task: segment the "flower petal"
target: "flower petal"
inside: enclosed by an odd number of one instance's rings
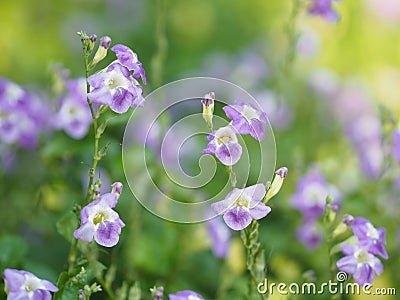
[[[237,163],[239,160],[241,156],[242,152],[242,148],[240,144],[236,143],[229,143],[227,144],[223,144],[219,147],[217,149],[215,153],[216,156],[224,165],[231,166]]]
[[[89,222],[87,222],[84,224],[76,230],[75,230],[74,234],[73,234],[76,239],[79,239],[87,242],[91,242],[93,239],[94,234],[95,232],[95,228],[93,224]]]
[[[264,218],[271,210],[271,208],[270,207],[265,205],[264,203],[260,202],[258,205],[253,208],[250,208],[249,212],[252,218],[258,220]]]
[[[252,219],[252,218],[249,212],[242,207],[234,206],[236,207],[234,207],[224,214],[223,218],[225,222],[231,229],[236,230],[241,230],[247,227],[251,223]]]
[[[94,237],[96,242],[101,245],[107,247],[112,247],[116,245],[118,243],[119,239],[119,235],[121,232],[121,228],[114,222],[105,221],[105,222],[100,223]]]
[[[253,207],[257,205],[264,197],[266,193],[266,189],[264,184],[256,184],[246,188],[243,190],[243,194],[247,196],[251,199],[250,207]]]
[[[357,260],[355,257],[351,256],[346,256],[338,260],[336,264],[337,264],[338,269],[349,274],[354,274],[357,268]]]

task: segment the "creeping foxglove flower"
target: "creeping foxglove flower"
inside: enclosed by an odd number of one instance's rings
[[[99,244],[106,247],[113,247],[118,243],[121,230],[125,225],[120,218],[117,212],[113,210],[117,203],[120,193],[116,192],[113,185],[113,192],[102,195],[96,200],[92,202],[83,208],[80,213],[81,221],[81,226],[74,233],[74,237],[83,241],[90,242],[94,239]],[[118,185],[118,191],[119,189],[119,183]]]
[[[253,104],[245,103],[240,101],[236,101],[234,105],[230,105],[223,107],[223,108],[228,118],[232,119],[232,127],[234,127],[238,133],[243,134],[251,134],[252,137],[260,141],[264,139],[265,133],[265,129],[264,125],[266,125],[268,121],[267,118],[266,113],[252,105]]]
[[[242,148],[237,139],[236,134],[232,127],[228,125],[229,126],[222,127],[208,135],[206,139],[210,141],[207,146],[203,151],[203,153],[208,154],[215,154],[216,156],[224,165],[231,166],[238,162],[241,156],[242,152]]]
[[[4,271],[5,289],[8,295],[6,300],[18,300],[16,299],[25,300],[50,300],[52,297],[50,292],[57,292],[58,288],[52,283],[44,279],[40,279],[31,273],[23,270],[5,269]]]
[[[312,221],[307,221],[297,229],[296,234],[297,239],[304,244],[307,248],[311,250],[314,249],[319,246],[322,240],[323,234],[323,232],[316,222]]]
[[[340,248],[341,248],[342,253],[347,255],[337,261],[337,267],[342,271],[352,275],[355,281],[358,285],[362,286],[366,284],[371,284],[376,275],[380,275],[383,271],[383,266],[380,260],[364,248],[359,245],[355,244],[341,244]]]
[[[200,295],[192,291],[188,290],[183,290],[185,291],[180,291],[175,294],[169,294],[169,300],[204,300],[204,298]]]
[[[224,200],[212,204],[211,207],[218,215],[222,215],[225,222],[232,230],[241,230],[247,227],[253,219],[257,220],[263,218],[271,211],[270,207],[265,205],[262,200],[266,192],[265,186],[262,184],[258,184],[242,189],[235,188],[228,194]]]
[[[392,155],[394,159],[396,159],[400,164],[400,131],[398,130],[394,130],[392,134],[392,138],[393,142],[392,147]]]
[[[92,122],[92,116],[86,98],[86,81],[83,77],[79,79],[71,79],[66,82],[67,94],[61,101],[61,106],[54,119],[54,128],[64,129],[67,134],[76,139],[79,139],[83,137],[87,134],[89,127]]]
[[[0,78],[0,142],[7,144],[14,144],[26,148],[33,148],[37,146],[40,134],[46,129],[49,110],[46,102],[38,99],[38,98],[18,85],[6,79]]]
[[[229,249],[231,242],[231,232],[224,222],[220,218],[216,218],[208,222],[208,235],[210,239],[212,251],[216,257],[224,258],[228,255]]]
[[[105,72],[100,72],[90,76],[87,81],[93,89],[89,92],[87,96],[93,103],[107,105],[115,112],[120,113],[124,113],[131,107],[137,107],[142,106],[144,100],[142,96],[142,89],[136,80],[132,76],[127,68],[119,63],[115,62],[110,65]]]
[[[362,217],[357,217],[353,219],[351,229],[355,235],[358,239],[360,246],[366,249],[370,253],[375,255],[379,255],[385,259],[387,259],[388,255],[385,248],[386,241],[385,236],[386,232],[384,228],[376,228],[366,219]]]
[[[316,15],[320,16],[326,20],[328,22],[332,22],[330,23],[336,22],[339,20],[339,16],[337,12],[333,9],[332,4],[336,1],[340,1],[338,0],[313,0],[312,6],[309,9],[309,13],[312,15]]]
[[[111,49],[116,55],[120,63],[131,71],[132,70],[134,71],[133,75],[137,80],[140,76],[144,84],[146,84],[146,80],[145,71],[143,67],[141,62],[138,59],[138,58],[137,54],[133,52],[130,48],[126,46],[121,44],[114,45]]]
[[[326,180],[321,173],[318,168],[314,167],[298,181],[295,194],[292,195],[291,204],[297,209],[302,212],[307,221],[314,220],[322,216],[324,212],[327,195],[334,199],[333,205],[337,206],[340,205],[341,199],[341,195],[335,186],[328,184]]]

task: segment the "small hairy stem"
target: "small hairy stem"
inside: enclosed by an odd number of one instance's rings
[[[254,219],[249,226],[241,232],[241,236],[243,244],[246,250],[246,263],[247,269],[250,275],[248,283],[248,292],[247,296],[248,300],[253,299],[254,292],[258,293],[259,297],[259,298],[263,300],[268,299],[268,294],[262,294],[257,292],[257,287],[259,283],[263,281],[265,276],[265,264],[264,251],[260,249],[259,235],[258,231],[259,223]]]

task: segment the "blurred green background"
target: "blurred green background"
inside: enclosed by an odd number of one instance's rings
[[[327,69],[334,73],[341,84],[359,84],[368,91],[369,99],[383,123],[382,147],[386,156],[390,145],[388,135],[400,113],[400,5],[396,1],[352,0],[334,4],[342,19],[336,24],[329,24],[320,18],[309,16],[303,7],[294,22],[290,17],[294,1],[238,0],[213,0],[139,1],[120,0],[98,1],[92,0],[40,1],[19,0],[0,2],[0,75],[43,95],[51,92],[51,71],[53,64],[60,63],[71,72],[71,77],[82,77],[84,73],[81,44],[76,32],[82,30],[98,36],[109,35],[114,42],[128,45],[138,54],[148,76],[148,84],[144,90],[145,95],[165,83],[190,76],[214,76],[234,82],[256,96],[266,90],[283,99],[291,112],[287,124],[282,126],[271,121],[277,144],[277,166],[287,165],[290,173],[281,192],[272,202],[273,212],[263,221],[260,229],[261,239],[266,249],[269,277],[275,281],[297,281],[305,270],[314,269],[319,283],[327,279],[326,250],[323,246],[310,252],[294,238],[294,232],[301,222],[299,213],[290,206],[290,195],[294,193],[297,181],[313,163],[318,163],[329,182],[337,186],[345,196],[342,212],[371,219],[375,226],[387,228],[389,261],[384,262],[385,271],[373,284],[384,287],[400,287],[399,267],[399,191],[391,181],[393,174],[399,174],[399,165],[385,159],[385,176],[370,180],[363,175],[354,150],[344,135],[344,129],[326,99],[310,88],[310,77],[316,70]],[[64,268],[70,246],[57,232],[55,223],[83,195],[82,180],[91,162],[91,135],[82,140],[73,140],[60,131],[43,140],[40,149],[30,151],[17,149],[18,161],[12,173],[0,172],[0,184],[1,254],[0,267],[24,268],[53,281]],[[190,288],[210,300],[222,293],[224,299],[241,299],[241,293],[246,287],[243,252],[238,235],[234,235],[229,257],[225,262],[212,256],[205,224],[185,225],[166,222],[150,214],[139,205],[126,187],[117,208],[127,225],[123,230],[121,243],[111,251],[103,251],[102,260],[107,264],[112,263],[118,266],[116,286],[124,279],[131,283],[138,280],[145,292],[155,284],[165,286],[167,293]],[[112,121],[105,140],[111,142],[110,152],[100,164],[112,181],[124,181],[120,145],[127,116],[120,116]],[[290,23],[304,45],[291,49],[293,38]],[[10,261],[6,243],[21,252],[15,261]],[[367,299],[397,299],[392,296],[382,297],[373,296]],[[364,299],[365,296],[347,296],[351,299]],[[100,294],[93,299],[103,299]]]

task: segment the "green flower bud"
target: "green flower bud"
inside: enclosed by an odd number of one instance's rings
[[[213,125],[212,122],[214,107],[215,92],[211,92],[207,94],[206,94],[201,101],[203,105],[203,118],[207,124],[207,125],[212,132]]]
[[[268,190],[263,202],[266,203],[279,192],[282,186],[283,182],[287,175],[288,171],[289,170],[285,167],[281,167],[274,173],[276,174],[273,181]]]

